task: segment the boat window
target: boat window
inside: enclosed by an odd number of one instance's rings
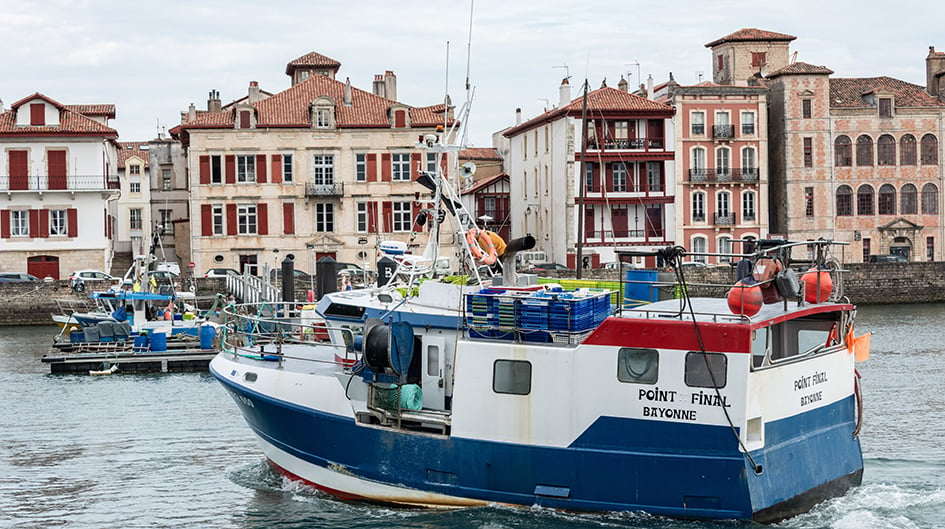
[[[620,382],[644,384],[656,384],[658,379],[659,356],[658,351],[654,349],[632,348],[622,348],[618,351],[617,362],[617,377]]]
[[[784,322],[773,327],[772,336],[771,359],[775,361],[791,358],[811,353],[823,348],[827,345],[831,330],[836,322],[833,318],[804,318]]]
[[[501,393],[521,395],[526,395],[530,393],[531,385],[531,363],[526,361],[502,360],[496,360],[494,364],[493,391],[497,393]]]
[[[724,354],[716,353],[707,353],[692,351],[687,352],[685,368],[685,383],[691,387],[713,387],[722,388],[726,386],[727,380],[727,358]]]
[[[751,344],[752,362],[753,367],[760,367],[764,364],[764,360],[768,350],[768,340],[769,330],[768,326],[763,328],[752,330],[752,340]]]

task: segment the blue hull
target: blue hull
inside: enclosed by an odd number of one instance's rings
[[[492,502],[538,506],[577,511],[642,511],[681,518],[778,520],[808,510],[812,504],[841,494],[859,482],[863,467],[859,441],[853,437],[854,397],[814,411],[766,425],[766,447],[751,454],[764,471],[757,476],[727,427],[601,417],[567,448],[511,444],[450,437],[441,438],[357,425],[353,420],[286,403],[239,386],[219,373],[213,373],[229,392],[252,400],[250,407],[240,398],[234,398],[251,428],[269,444],[320,468],[338,464],[360,479],[407,488]]]

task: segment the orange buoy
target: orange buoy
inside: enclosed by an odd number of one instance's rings
[[[727,302],[730,309],[734,314],[744,315],[750,317],[756,314],[761,310],[763,303],[763,297],[761,289],[758,285],[747,285],[740,281],[729,290],[727,297]]]
[[[821,303],[827,301],[832,291],[833,284],[829,271],[825,270],[811,269],[802,275],[801,281],[805,283],[804,292],[805,301],[809,303]]]

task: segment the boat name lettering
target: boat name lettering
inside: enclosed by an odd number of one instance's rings
[[[255,407],[251,399],[242,395],[235,393],[231,393],[234,399],[248,407]]]
[[[675,397],[678,391],[672,390],[662,390],[657,387],[652,389],[639,389],[638,400],[643,400],[663,402],[675,402]]]
[[[822,400],[822,391],[818,391],[808,395],[802,396],[800,402],[801,406],[805,406]]]
[[[796,391],[808,388],[814,385],[824,383],[828,381],[828,377],[826,372],[816,372],[811,376],[801,377],[794,381],[794,390]]]
[[[672,408],[651,407],[647,406],[643,408],[643,417],[651,417],[672,419],[692,421],[696,421],[696,410],[684,410]]]
[[[711,393],[699,391],[695,393],[691,394],[691,404],[705,406],[712,406],[728,408],[732,406],[727,401],[727,397],[716,393]]]

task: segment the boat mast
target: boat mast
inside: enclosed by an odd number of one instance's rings
[[[576,259],[575,265],[576,271],[576,279],[582,279],[583,257],[584,221],[585,209],[586,175],[585,161],[587,145],[587,112],[588,86],[588,81],[586,78],[583,89],[582,114],[582,142],[579,173],[578,177],[579,181],[578,214],[577,224]]]

